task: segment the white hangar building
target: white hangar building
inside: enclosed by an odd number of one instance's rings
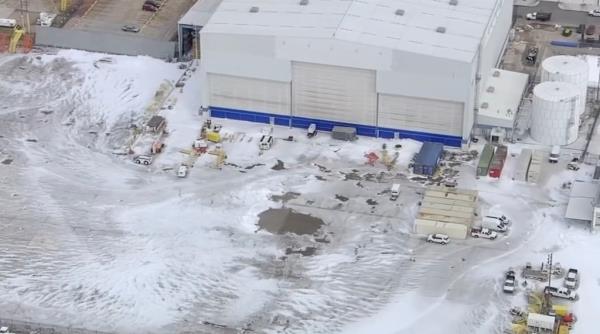
[[[300,127],[316,123],[319,129],[329,130],[335,125],[354,126],[360,135],[387,137],[399,136],[459,146],[469,140],[474,121],[478,95],[503,52],[512,20],[512,0],[223,0],[200,33],[202,62],[206,73],[204,104],[210,107],[211,116]]]

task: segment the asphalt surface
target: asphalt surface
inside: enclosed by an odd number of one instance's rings
[[[575,26],[582,23],[587,25],[591,24],[600,25],[600,17],[595,17],[589,16],[587,12],[570,10],[563,10],[558,7],[558,3],[552,2],[541,2],[540,5],[534,7],[526,6],[514,6],[514,14],[518,17],[525,17],[527,13],[536,12],[551,12],[552,16],[550,21],[546,21],[546,23],[551,23],[565,25],[571,25]]]

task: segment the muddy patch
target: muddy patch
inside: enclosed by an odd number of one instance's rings
[[[303,256],[313,256],[315,253],[317,249],[316,247],[306,247],[300,249],[286,248],[285,254],[288,255],[295,254],[299,254]]]
[[[281,195],[273,195],[269,198],[273,201],[276,202],[281,202],[285,203],[293,199],[299,198],[298,197],[302,194],[295,192],[287,192]]]
[[[258,215],[259,219],[258,223],[259,229],[264,229],[273,234],[280,234],[293,233],[299,235],[311,235],[317,232],[324,223],[322,219],[305,214],[299,213],[287,208],[275,209],[272,208],[262,212]]]
[[[7,159],[9,158],[5,159],[1,162],[1,163],[5,165],[10,165],[13,161],[13,159]]]
[[[367,198],[366,203],[369,205],[373,206],[378,205],[378,202],[372,199],[368,199]]]
[[[340,201],[345,202],[349,200],[349,198],[338,194],[337,195],[336,193],[335,198]]]
[[[273,170],[283,170],[285,169],[284,162],[280,160],[277,160],[277,163],[273,166],[270,168]]]

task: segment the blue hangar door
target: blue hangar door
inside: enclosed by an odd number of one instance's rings
[[[294,117],[371,126],[376,126],[377,114],[376,71],[353,68],[300,62],[292,62],[292,113]]]

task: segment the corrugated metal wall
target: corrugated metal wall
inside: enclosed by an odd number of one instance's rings
[[[290,115],[291,111],[290,98],[290,84],[285,82],[271,81],[267,80],[246,78],[216,74],[208,74],[208,78],[210,89],[210,104],[224,108],[253,111],[281,115]]]
[[[376,72],[371,70],[297,62],[292,62],[292,99],[294,116],[368,125],[376,125],[377,105],[376,82]]]
[[[378,125],[387,127],[449,135],[456,136],[462,136],[464,107],[463,103],[393,95],[379,94],[379,104]]]

